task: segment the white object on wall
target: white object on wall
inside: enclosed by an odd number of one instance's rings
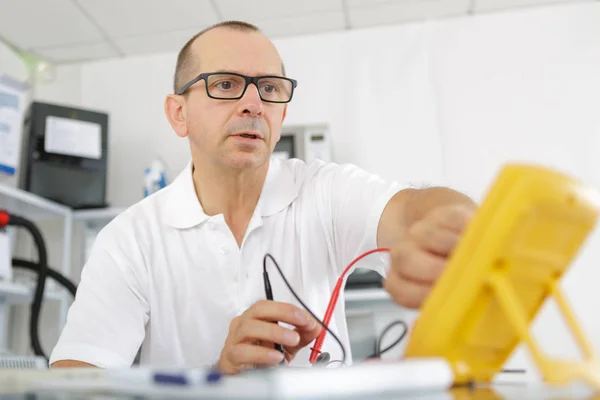
[[[25,107],[25,101],[27,86],[20,82],[5,75],[0,75],[0,173],[4,173],[10,175],[15,175],[20,161],[21,145],[22,141],[23,119]]]
[[[330,131],[328,126],[323,123],[318,125],[305,125],[283,126],[281,132],[282,140],[289,138],[293,139],[294,151],[293,157],[304,160],[307,164],[317,159],[327,162],[332,162],[332,153]],[[293,156],[284,150],[276,153],[275,157],[286,158]]]
[[[0,229],[0,281],[11,281],[12,279],[11,251],[10,238],[7,230],[3,229]]]

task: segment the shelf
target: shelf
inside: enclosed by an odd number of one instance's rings
[[[102,209],[77,210],[73,211],[73,217],[75,221],[90,222],[105,222],[111,220],[126,210],[125,208],[106,208]]]
[[[29,289],[25,285],[8,282],[0,282],[0,304],[15,304],[26,303],[30,301],[31,295]]]
[[[11,213],[17,214],[26,218],[35,220],[62,217],[72,215],[74,220],[85,222],[102,222],[110,220],[114,218],[125,210],[125,208],[107,208],[80,210],[73,210],[69,207],[49,200],[21,189],[15,188],[0,184],[0,209],[5,209]]]
[[[344,298],[346,303],[353,302],[385,301],[391,300],[390,295],[382,288],[371,288],[367,289],[348,289],[344,291]]]
[[[20,304],[31,303],[33,296],[33,294],[27,286],[21,283],[5,282],[0,282],[0,304]],[[56,300],[60,301],[65,299],[68,294],[64,291],[48,291],[46,288],[44,296],[44,300]]]
[[[40,196],[28,192],[24,190],[10,187],[0,184],[0,209],[4,209],[11,213],[33,220],[51,219],[58,217],[67,217],[71,212],[71,208],[46,199]]]

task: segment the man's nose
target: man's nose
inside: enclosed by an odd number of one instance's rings
[[[263,111],[263,103],[261,99],[259,94],[258,89],[254,84],[249,84],[243,96],[239,101],[239,107],[238,112],[241,114],[246,114],[253,117],[262,115]]]

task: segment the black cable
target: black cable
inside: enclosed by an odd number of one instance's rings
[[[366,357],[366,359],[380,358],[382,354],[390,350],[397,345],[404,339],[408,332],[408,325],[404,321],[400,320],[395,320],[386,326],[378,338],[375,345],[375,352],[372,354]],[[403,325],[403,332],[393,343],[382,350],[381,345],[385,336],[391,329],[398,325]]]
[[[73,282],[57,271],[51,268],[48,268],[48,277],[53,279],[64,287],[69,293],[75,297],[76,293],[77,287]],[[31,270],[37,273],[40,267],[39,264],[29,261],[21,259],[13,258],[12,261],[12,266],[15,267]]]
[[[264,262],[263,269],[264,267],[263,275],[265,294],[267,300],[271,300],[272,301],[274,300],[273,296],[272,289],[268,274],[266,270],[266,265]],[[285,361],[285,351],[284,347],[280,344],[276,343],[274,346],[276,350],[280,351],[283,355],[281,363],[282,365]]]
[[[22,227],[29,231],[33,238],[38,251],[38,277],[30,314],[30,342],[36,356],[43,356],[47,361],[48,359],[43,350],[39,338],[39,316],[40,316],[46,279],[48,275],[47,256],[45,242],[41,233],[34,223],[22,217],[11,214],[8,225]]]
[[[378,339],[377,343],[376,352],[376,356],[379,358],[383,354],[391,349],[400,343],[408,333],[408,326],[403,320],[397,320],[390,323],[382,332]],[[403,331],[399,338],[386,348],[382,350],[381,347],[384,337],[393,327],[400,325],[403,327]]]
[[[343,363],[345,364],[346,358],[346,351],[340,339],[313,313],[299,297],[293,289],[287,280],[273,256],[268,253],[264,255],[263,264],[263,269],[266,274],[266,264],[267,258],[270,258],[273,262],[284,282],[290,291],[296,299],[313,318],[335,339],[341,348],[342,352]]]

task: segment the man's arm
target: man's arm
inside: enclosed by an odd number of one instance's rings
[[[391,265],[384,283],[384,287],[399,305],[409,308],[420,308],[445,268],[448,259],[459,241],[461,235],[477,208],[476,204],[468,197],[451,189],[441,188],[429,188],[431,189],[415,190],[409,189],[398,192],[387,204],[382,214],[377,233],[378,246],[390,248]]]
[[[50,362],[53,368],[95,366],[103,368],[130,367],[145,337],[145,328],[149,317],[148,288],[143,256],[132,229],[120,220],[120,226],[110,223],[97,237],[89,259],[83,269],[75,300],[69,310],[69,316],[50,358]]]
[[[469,208],[473,208],[477,205],[467,196],[451,189],[440,187],[433,187],[425,189],[405,189],[400,191],[392,197],[386,206],[380,220],[377,237],[378,247],[385,247],[392,248],[399,243],[402,239],[409,227],[436,208],[442,206],[461,205],[465,205]]]
[[[91,364],[79,361],[71,360],[61,360],[56,362],[51,365],[51,368],[76,368],[93,367],[95,368],[96,366]]]

